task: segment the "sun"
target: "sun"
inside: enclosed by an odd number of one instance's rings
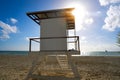
[[[84,23],[86,16],[88,13],[86,9],[86,7],[81,4],[76,3],[72,3],[71,5],[70,3],[68,7],[71,7],[76,8],[71,12],[75,17],[75,21],[76,31],[78,31],[85,28],[83,26],[82,24]]]
[[[75,8],[72,12],[72,13],[76,18],[80,18],[83,19],[84,18],[86,14],[86,10],[84,6],[83,8],[82,4],[81,6],[79,5],[75,5],[75,7],[73,8]]]
[[[84,6],[75,4],[75,8],[72,12],[72,13],[75,17],[75,21],[76,31],[78,31],[84,29],[84,26],[83,25],[87,12]]]

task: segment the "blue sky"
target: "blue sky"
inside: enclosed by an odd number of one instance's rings
[[[75,5],[79,5],[80,9],[82,8],[80,7],[84,7],[84,11],[82,12],[84,15],[82,19],[78,19],[77,22],[76,27],[77,35],[81,36],[80,37],[81,49],[83,51],[103,51],[105,50],[118,51],[120,50],[120,46],[119,48],[116,43],[117,41],[117,35],[119,31],[120,33],[120,0],[28,0],[0,0],[0,50],[28,50],[29,43],[28,38],[31,37],[39,37],[40,33],[39,31],[40,27],[27,16],[26,13],[27,12],[39,11],[44,10],[58,9],[62,8],[75,7]],[[37,48],[35,47],[34,47],[35,49]]]

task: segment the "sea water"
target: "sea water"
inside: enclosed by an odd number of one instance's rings
[[[120,56],[120,51],[106,51],[108,52],[102,51],[95,51],[93,52],[82,52],[81,51],[80,56]],[[27,51],[0,51],[0,55],[28,55],[30,53]]]
[[[28,51],[0,51],[0,55],[28,55]]]
[[[95,51],[91,52],[81,52],[81,56],[120,56],[120,51],[106,51],[108,52],[104,51]]]

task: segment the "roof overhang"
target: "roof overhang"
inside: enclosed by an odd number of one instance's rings
[[[74,8],[66,8],[64,9],[50,10],[44,11],[30,12],[27,13],[28,16],[38,24],[40,25],[40,20],[46,19],[57,18],[65,18],[67,23],[67,29],[75,29],[75,19],[73,13],[72,15],[72,10],[73,12]]]

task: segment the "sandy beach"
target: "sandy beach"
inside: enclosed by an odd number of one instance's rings
[[[82,80],[120,80],[120,57],[117,57],[113,56],[114,57],[107,56],[109,57],[105,56],[98,56],[100,57],[96,56],[97,57],[93,56],[78,56],[71,58],[75,61],[75,65],[76,64],[79,71],[79,72],[81,79]],[[35,55],[0,55],[0,80],[23,80],[26,76],[29,71],[30,68],[32,64],[32,62],[35,57]],[[55,60],[53,58],[49,59],[55,63]]]

